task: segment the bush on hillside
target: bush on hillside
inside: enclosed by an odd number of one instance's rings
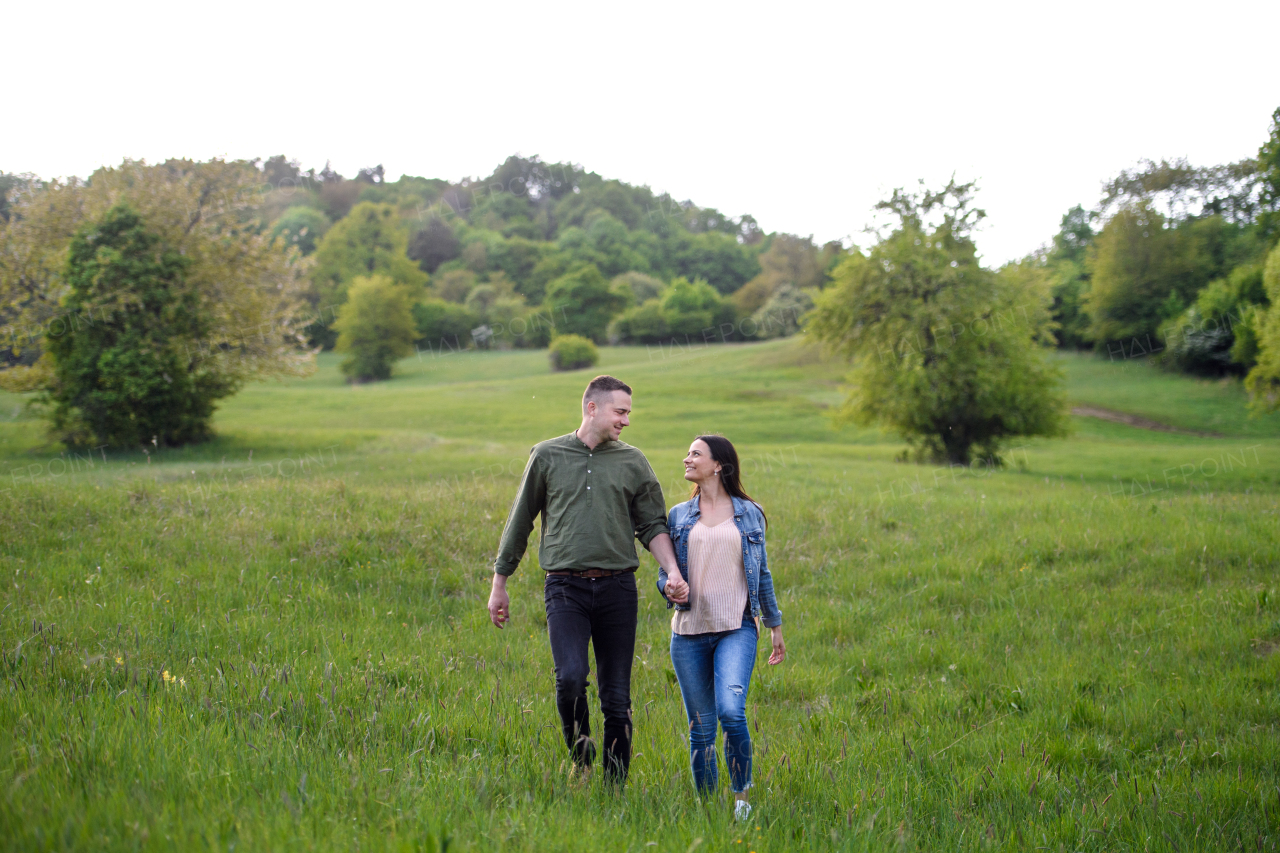
[[[412,314],[416,328],[417,344],[420,349],[435,351],[464,349],[470,344],[471,331],[479,325],[479,318],[464,306],[437,298],[428,298],[412,306]]]
[[[744,322],[744,326],[757,337],[766,339],[789,336],[798,333],[802,326],[802,319],[814,306],[814,300],[808,293],[787,283],[779,287],[762,307],[752,315],[750,325]]]
[[[662,293],[661,298],[651,299],[622,313],[610,326],[609,335],[611,341],[650,344],[668,341],[673,338],[709,341],[736,337],[735,310],[730,302],[704,281],[700,279],[692,281],[678,276]]]
[[[549,350],[550,361],[553,370],[559,371],[580,369],[597,365],[599,358],[597,347],[591,340],[578,335],[570,334],[558,336],[552,340]]]
[[[349,355],[341,364],[342,371],[354,382],[390,379],[394,361],[413,353],[413,344],[417,334],[408,290],[385,275],[355,277],[349,286],[346,303],[340,308],[333,327],[338,333],[336,349]]]

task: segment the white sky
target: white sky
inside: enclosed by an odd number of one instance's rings
[[[1050,239],[1068,206],[1097,203],[1101,182],[1140,159],[1186,157],[1201,165],[1256,155],[1280,96],[1274,37],[1280,30],[1280,3],[841,3],[449,4],[284,4],[264,3],[22,3],[5,7],[5,129],[0,135],[0,170],[79,176],[125,158],[290,156],[318,169],[328,158],[343,175],[381,162],[393,178],[403,173],[451,179],[487,174],[511,152],[574,161],[602,175],[652,187],[732,215],[753,213],[764,228],[865,243],[872,205],[896,187],[977,178],[988,214],[978,246],[992,264],[1022,255]]]

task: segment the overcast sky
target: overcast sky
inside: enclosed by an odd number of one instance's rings
[[[1069,206],[1096,203],[1101,182],[1142,158],[1187,158],[1202,165],[1255,156],[1280,100],[1275,34],[1280,31],[1280,2],[1263,3],[877,4],[536,4],[427,3],[15,4],[5,7],[5,130],[0,136],[0,170],[78,176],[125,158],[290,156],[319,169],[328,159],[344,175],[381,162],[392,178],[403,173],[451,179],[486,175],[511,152],[579,163],[591,170],[737,215],[751,212],[765,229],[861,242],[875,202],[899,186],[977,179],[988,215],[978,246],[992,264],[1023,255],[1050,239]]]

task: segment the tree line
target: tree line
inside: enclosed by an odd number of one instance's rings
[[[926,457],[968,464],[974,449],[993,460],[1007,435],[1062,434],[1062,402],[1042,353],[1049,347],[1091,349],[1110,359],[1153,355],[1173,370],[1244,375],[1258,406],[1276,406],[1280,372],[1280,112],[1257,156],[1224,166],[1148,162],[1109,181],[1096,208],[1069,210],[1050,246],[997,270],[978,263],[971,227],[986,214],[974,206],[972,183],[894,195],[879,206],[899,220],[867,250],[762,230],[751,215],[734,216],[592,173],[578,165],[512,155],[486,177],[453,182],[404,175],[392,182],[379,165],[347,178],[330,168],[305,170],[283,155],[248,161],[129,162],[62,182],[0,172],[0,386],[35,392],[59,438],[68,443],[174,444],[206,438],[216,402],[255,377],[306,373],[321,348],[345,353],[342,368],[353,381],[384,380],[407,353],[472,348],[549,347],[556,367],[590,364],[592,344],[742,341],[793,334],[803,328],[851,358],[856,373],[846,414],[893,425]]]
[[[837,242],[817,247],[810,238],[763,233],[750,215],[736,217],[591,173],[578,165],[511,156],[488,177],[451,182],[408,176],[390,182],[379,165],[347,178],[329,168],[306,171],[282,155],[253,161],[128,161],[77,180],[43,181],[33,176],[0,173],[0,386],[35,393],[60,439],[69,443],[176,444],[207,437],[215,403],[255,377],[305,372],[315,351],[335,347],[347,355],[341,367],[355,382],[388,378],[395,361],[417,348],[436,352],[476,347],[546,347],[557,337],[568,339],[552,361],[569,367],[583,362],[577,337],[595,343],[757,339],[794,333],[845,250]]]
[[[1280,327],[1274,306],[1280,299],[1280,258],[1274,251],[1280,236],[1280,112],[1278,108],[1257,156],[1224,165],[1195,166],[1184,160],[1145,162],[1107,182],[1095,208],[1074,207],[1064,217],[1052,244],[1023,261],[1050,278],[1056,337],[1061,347],[1093,350],[1109,360],[1151,356],[1170,370],[1195,374],[1245,376],[1258,405],[1273,405],[1280,376]]]

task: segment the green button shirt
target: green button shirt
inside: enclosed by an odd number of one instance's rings
[[[542,514],[539,559],[543,571],[598,569],[635,570],[639,563],[633,539],[638,538],[646,548],[656,535],[667,532],[665,504],[658,479],[641,451],[621,441],[606,441],[590,449],[573,433],[534,445],[508,518],[493,571],[508,576],[515,571],[525,551],[535,517]]]

